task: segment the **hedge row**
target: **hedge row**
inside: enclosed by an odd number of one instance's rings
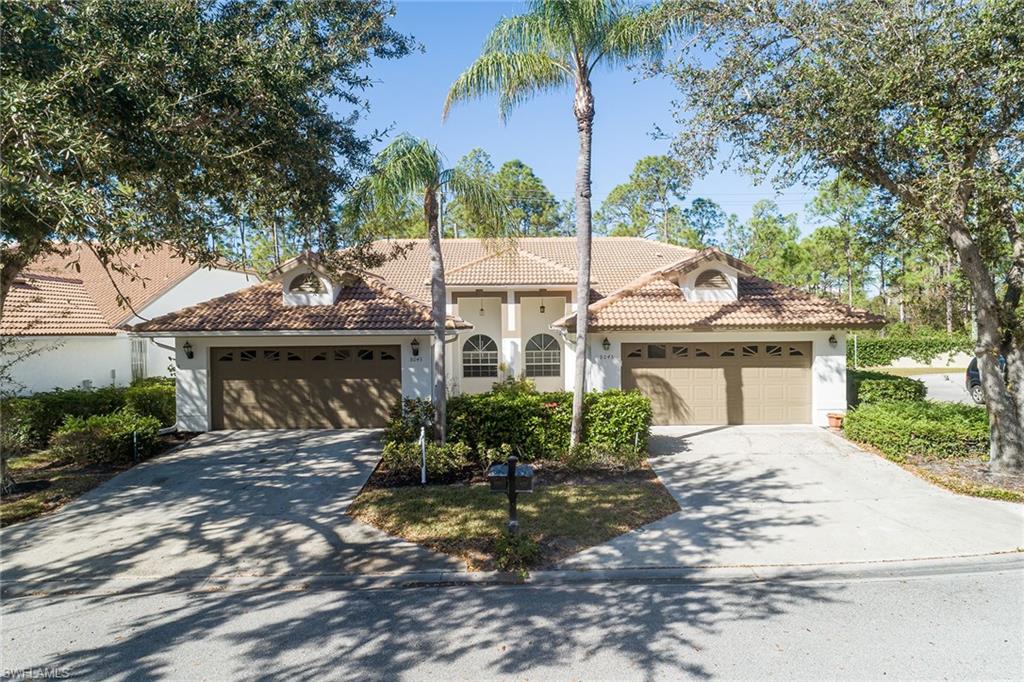
[[[849,438],[874,446],[894,461],[902,461],[911,456],[946,458],[968,456],[982,456],[988,452],[989,442],[987,413],[985,408],[960,404],[918,401],[865,403],[847,414],[844,423],[844,431]]]
[[[110,464],[127,463],[136,458],[142,458],[152,454],[157,442],[157,434],[161,425],[159,420],[153,416],[141,415],[129,409],[122,409],[109,414],[94,415],[84,418],[70,415],[53,435],[50,442],[51,449],[58,456],[71,459],[80,464]]]
[[[899,358],[908,357],[923,363],[930,361],[942,353],[971,352],[975,344],[968,335],[925,334],[903,336],[886,336],[858,335],[855,355],[855,345],[852,339],[847,340],[847,359],[850,366],[868,367],[887,366]]]
[[[447,417],[449,445],[460,444],[467,448],[467,452],[449,453],[438,451],[434,457],[455,461],[465,453],[464,466],[484,466],[514,453],[523,461],[556,460],[576,468],[599,465],[633,468],[640,465],[646,455],[652,414],[649,399],[638,392],[607,391],[590,393],[586,396],[583,441],[577,448],[569,449],[572,402],[569,392],[540,393],[519,388],[508,390],[500,388],[489,393],[457,396],[449,399]],[[405,400],[392,411],[392,418],[385,435],[386,443],[415,443],[421,426],[430,424],[433,416],[432,406],[425,400]],[[412,464],[412,450],[395,449],[394,457],[385,456],[383,467],[388,468],[390,462]]]
[[[885,401],[910,401],[923,400],[926,395],[926,385],[919,380],[882,373],[862,370],[849,370],[847,376],[849,391],[848,402],[852,408],[861,403],[869,403]]]
[[[105,387],[90,389],[57,389],[53,391],[37,393],[31,396],[5,399],[0,404],[2,415],[2,445],[14,449],[40,449],[48,446],[51,438],[68,417],[88,418],[95,415],[105,415],[127,408],[141,415],[154,417],[160,425],[169,426],[175,422],[175,385],[173,379],[148,379],[128,387]]]

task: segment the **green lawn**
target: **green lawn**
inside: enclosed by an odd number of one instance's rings
[[[549,565],[567,556],[678,511],[679,506],[651,471],[641,475],[625,477],[621,481],[575,484],[540,485],[534,493],[520,495],[518,504],[520,529],[538,543],[541,549],[540,566]],[[349,510],[350,515],[389,533],[465,560],[469,570],[485,570],[493,567],[493,544],[504,528],[507,518],[507,498],[502,494],[491,494],[485,484],[465,485],[413,486],[364,490]]]

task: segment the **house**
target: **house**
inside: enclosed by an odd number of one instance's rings
[[[174,363],[174,338],[129,336],[123,326],[139,323],[209,298],[249,286],[257,281],[256,276],[225,267],[205,268],[176,258],[169,247],[159,247],[153,251],[125,252],[119,256],[119,266],[130,269],[135,275],[105,268],[93,251],[82,244],[72,244],[58,253],[45,255],[35,260],[19,274],[5,299],[0,324],[6,358],[19,358],[8,368],[13,392],[25,393],[85,386],[123,385],[138,377],[167,376]]]
[[[651,396],[656,424],[797,423],[827,424],[827,412],[846,409],[846,330],[881,326],[881,317],[758,278],[744,263],[716,249],[694,250],[642,239],[598,237],[593,242],[587,389],[636,388]],[[185,430],[380,426],[398,396],[429,397],[431,385],[429,255],[426,241],[410,240],[407,253],[373,270],[332,278],[307,257],[285,264],[272,280],[138,324],[133,331],[142,337],[175,336],[177,347],[179,427]],[[573,385],[575,324],[575,241],[571,238],[525,238],[502,244],[470,239],[444,240],[443,253],[448,288],[446,352],[450,392],[483,392],[504,376],[533,378],[539,390],[563,390]]]

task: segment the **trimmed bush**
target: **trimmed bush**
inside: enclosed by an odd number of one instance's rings
[[[846,415],[843,432],[851,439],[874,446],[894,461],[902,461],[911,456],[934,458],[963,457],[977,457],[987,454],[989,445],[988,420],[985,408],[967,405],[926,401],[911,402],[891,402],[865,403]]]
[[[918,401],[924,399],[926,395],[926,385],[919,380],[882,373],[862,370],[848,370],[848,380],[850,388],[850,405],[855,406],[861,403],[869,403],[885,401]]]
[[[435,416],[433,405],[430,400],[403,398],[392,407],[389,414],[389,420],[382,440],[386,443],[410,443],[419,439],[421,427],[427,427],[429,437]]]
[[[86,417],[114,412],[125,406],[125,389],[120,387],[103,387],[92,389],[59,389],[48,392],[37,393],[31,396],[6,399],[2,402],[4,441],[15,442],[21,447],[27,449],[40,449],[46,447],[52,435],[62,424],[67,416]]]
[[[856,360],[860,367],[887,366],[900,357],[909,357],[920,362],[929,362],[941,353],[971,352],[975,345],[969,336],[962,334],[950,335],[928,331],[915,334],[910,333],[884,336],[876,336],[868,334],[858,334]],[[847,345],[847,359],[851,367],[855,366],[854,345],[851,339]]]
[[[150,455],[154,450],[160,423],[155,417],[140,415],[129,410],[120,410],[112,413],[85,417],[69,416],[53,435],[50,444],[53,454],[71,459],[80,464],[117,464],[131,462],[137,453],[140,458]]]
[[[173,426],[176,421],[176,389],[173,380],[169,383],[162,381],[150,381],[134,384],[125,391],[125,403],[127,408],[141,415],[151,416],[159,420],[161,426]]]
[[[432,478],[448,476],[461,473],[476,463],[468,446],[459,442],[450,442],[443,445],[431,441],[427,446],[426,460],[428,473]],[[385,444],[378,471],[390,477],[419,478],[422,456],[419,444],[415,442],[390,442]]]
[[[585,427],[584,444],[614,452],[623,451],[637,451],[646,453],[652,416],[651,400],[638,391],[624,392],[618,390],[589,393],[586,398]]]
[[[484,394],[454,396],[448,402],[448,440],[466,443],[476,454],[508,444],[522,461],[542,459],[550,455],[556,447],[548,440],[555,435],[548,432],[548,418],[549,409],[539,393],[492,392]]]

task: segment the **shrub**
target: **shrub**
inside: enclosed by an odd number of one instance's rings
[[[633,451],[646,452],[652,418],[651,400],[638,391],[624,392],[617,390],[589,393],[586,398],[585,427],[585,444],[613,451]]]
[[[909,357],[920,362],[929,362],[941,353],[970,352],[974,347],[974,343],[969,336],[962,334],[948,334],[932,332],[926,332],[912,335],[897,334],[884,336],[877,336],[869,334],[858,334],[855,355],[853,340],[847,343],[847,356],[850,366],[870,367],[875,366],[887,366],[900,357]]]
[[[935,458],[982,456],[987,453],[989,444],[987,412],[985,408],[959,404],[918,401],[865,403],[846,415],[843,429],[849,438],[876,447],[891,459],[902,461],[911,456]]]
[[[539,544],[526,535],[519,533],[513,535],[505,531],[495,541],[495,564],[498,569],[504,571],[524,571],[538,562],[541,556]]]
[[[463,472],[476,463],[469,448],[466,444],[459,442],[450,442],[443,445],[431,442],[427,446],[426,456],[428,475],[432,477],[446,477]],[[415,442],[388,442],[383,449],[383,453],[379,466],[379,471],[389,477],[418,478],[421,467],[421,452],[419,444]]]
[[[507,444],[523,462],[545,458],[553,451],[547,426],[549,408],[545,407],[541,394],[501,391],[483,394],[454,396],[448,402],[448,440],[467,443],[476,454]]]
[[[125,391],[125,403],[127,408],[141,415],[151,416],[159,420],[162,426],[172,426],[176,421],[176,407],[175,386],[174,382],[154,381],[134,384]]]
[[[383,437],[384,443],[407,443],[419,440],[421,427],[427,427],[429,431],[434,421],[434,408],[430,400],[403,398],[391,408],[388,423]]]
[[[166,377],[160,376],[156,376],[154,377],[145,377],[134,379],[131,384],[132,387],[141,386],[165,386],[174,387],[176,382],[175,377],[171,376]]]
[[[924,383],[918,380],[883,373],[860,370],[849,370],[848,379],[850,389],[849,402],[852,407],[862,403],[868,403],[886,401],[912,401],[923,400],[926,395],[926,387]]]
[[[87,417],[69,416],[53,435],[50,445],[55,455],[72,459],[77,463],[116,464],[130,462],[137,454],[140,458],[153,453],[160,424],[155,417],[140,414],[124,409],[108,414],[94,415]]]
[[[125,389],[118,387],[103,387],[92,389],[58,389],[48,392],[37,393],[31,396],[6,399],[2,403],[4,440],[12,440],[27,449],[38,449],[46,447],[52,435],[61,425],[68,416],[86,417],[113,412],[125,406]]]

